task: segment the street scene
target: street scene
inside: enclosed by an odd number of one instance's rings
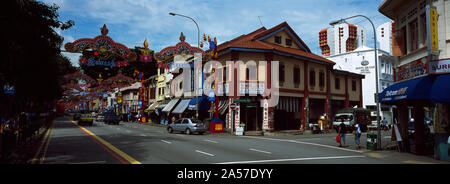
[[[0,81],[0,163],[13,165],[100,164],[206,164],[222,165],[261,164],[450,164],[450,23],[450,1],[438,0],[315,1],[214,1],[207,3],[203,1],[114,1],[10,0],[5,5],[16,12],[0,14],[0,21],[9,27],[1,30]],[[186,170],[177,171],[176,179],[218,177],[219,173]],[[249,177],[271,178],[273,169],[249,170]],[[232,170],[225,170],[227,178],[236,177]]]

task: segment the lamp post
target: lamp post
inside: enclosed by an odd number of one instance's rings
[[[200,48],[200,34],[199,27],[196,21],[192,18],[188,16],[183,15],[171,12],[168,14],[174,16],[179,16],[187,18],[193,21],[195,24],[197,28],[198,34],[198,48]],[[195,89],[196,103],[196,118],[198,118],[198,112],[199,106],[197,91],[199,89]],[[195,83],[194,85],[196,85]]]
[[[357,17],[362,17],[367,19],[371,24],[373,29],[374,43],[374,48],[375,64],[375,68],[376,88],[376,98],[375,98],[377,109],[377,149],[380,150],[381,148],[381,135],[380,124],[380,111],[379,94],[379,89],[378,70],[378,65],[377,48],[376,44],[377,44],[376,34],[376,30],[372,21],[367,17],[363,15],[357,15],[334,21],[330,22],[330,25],[333,26],[337,24],[345,22],[345,20],[351,19]]]

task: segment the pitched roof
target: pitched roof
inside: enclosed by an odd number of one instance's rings
[[[281,54],[286,54],[291,56],[298,57],[310,60],[331,64],[335,64],[335,62],[314,54],[311,52],[307,46],[298,36],[286,22],[284,22],[274,27],[269,29],[262,27],[248,34],[242,35],[236,38],[221,44],[218,47],[218,52],[226,51],[226,50],[234,48],[249,49],[255,49],[264,51],[269,52],[273,52]],[[304,48],[304,50],[285,47],[274,44],[268,43],[261,40],[271,34],[280,30],[281,29],[287,29],[298,41],[300,45],[299,46]]]

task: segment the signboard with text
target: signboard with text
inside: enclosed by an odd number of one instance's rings
[[[429,41],[427,43],[428,49],[428,53],[434,55],[438,55],[439,53],[438,39],[437,20],[437,12],[436,7],[428,5],[427,5],[426,9],[427,29],[427,37]]]
[[[437,74],[450,73],[450,59],[443,59],[445,60],[434,61],[430,62],[429,65],[429,73],[432,74]]]
[[[396,68],[395,70],[394,77],[394,81],[397,82],[403,81],[407,80],[426,75],[428,74],[428,67],[427,56],[423,58],[419,59],[403,65]]]

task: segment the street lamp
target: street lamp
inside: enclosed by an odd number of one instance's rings
[[[174,16],[179,16],[187,18],[192,20],[195,24],[197,28],[198,34],[198,48],[200,48],[200,34],[199,27],[196,21],[192,18],[188,16],[183,15],[171,12],[170,11],[169,15]],[[199,89],[195,89],[196,101],[196,118],[198,118],[198,112],[199,106],[197,91]]]
[[[334,21],[330,22],[331,27],[332,26],[345,22],[345,20],[351,19],[357,17],[362,17],[367,19],[371,24],[373,29],[374,43],[375,66],[376,88],[376,94],[375,99],[377,107],[377,149],[380,150],[381,148],[381,141],[380,118],[380,111],[379,94],[379,87],[378,72],[377,45],[376,47],[377,42],[376,35],[376,30],[372,21],[367,17],[363,15],[357,15]]]

